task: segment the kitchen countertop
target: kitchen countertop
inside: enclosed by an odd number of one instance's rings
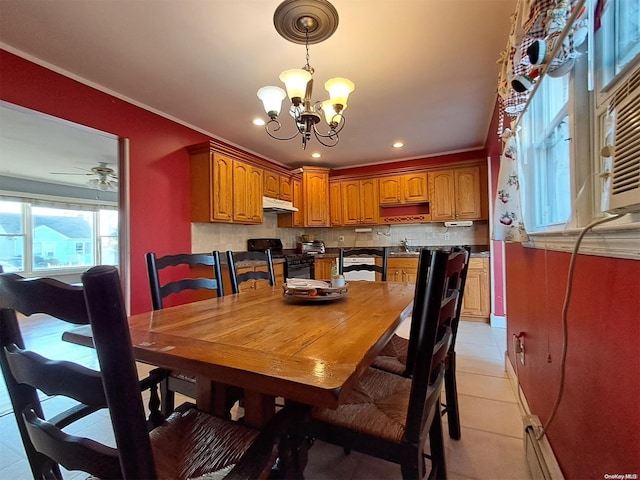
[[[409,247],[410,251],[406,252],[402,251],[402,247],[398,246],[390,246],[389,258],[417,258],[419,254],[418,250],[422,247],[418,246],[414,247]],[[471,257],[490,257],[490,253],[487,245],[471,245]],[[339,254],[339,247],[327,247],[325,253],[316,255],[317,258],[336,258]],[[437,248],[441,246],[428,246],[428,248]],[[441,247],[445,248],[448,246],[443,246]]]

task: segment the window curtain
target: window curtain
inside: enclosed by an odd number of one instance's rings
[[[529,240],[525,230],[522,212],[518,168],[518,141],[516,132],[509,129],[505,129],[502,136],[503,142],[503,151],[501,158],[496,197],[494,203],[494,210],[493,241],[525,242]]]

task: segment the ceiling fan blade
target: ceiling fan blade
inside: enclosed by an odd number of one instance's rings
[[[94,175],[94,173],[80,173],[62,172],[50,172],[50,174],[69,175]]]

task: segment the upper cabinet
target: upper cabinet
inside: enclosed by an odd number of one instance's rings
[[[233,160],[226,156],[215,152],[206,147],[190,149],[191,201],[191,216],[193,222],[233,222]]]
[[[302,185],[304,218],[303,221],[305,227],[329,227],[329,169],[314,167],[304,167],[302,177]]]
[[[231,151],[217,148],[213,141],[189,147],[191,187],[191,217],[193,222],[218,222],[251,224],[262,223],[263,219],[262,199],[263,195],[263,169],[235,157]]]
[[[233,221],[237,223],[262,223],[263,219],[263,208],[262,204],[263,190],[263,170],[248,164],[234,160],[233,165]]]
[[[379,205],[397,205],[419,203],[423,203],[428,201],[428,191],[427,172],[422,173],[418,173],[384,177],[379,180]]]
[[[277,217],[278,227],[303,227],[304,225],[303,193],[302,188],[302,180],[297,177],[292,177],[291,182],[292,197],[291,199],[293,206],[297,208],[297,212],[279,214]]]
[[[480,166],[470,166],[436,171],[428,173],[431,216],[431,221],[472,220],[486,219],[488,214],[483,197],[487,195],[482,189],[482,185],[487,183],[485,178],[482,182]]]
[[[282,175],[266,170],[264,171],[263,192],[264,196],[288,201],[292,201],[292,182],[291,177]]]
[[[341,182],[337,181],[334,181],[329,184],[330,197],[329,204],[330,216],[330,220],[331,226],[342,226],[342,203]]]
[[[378,179],[363,179],[365,180],[341,181],[341,187],[342,211],[342,225],[377,224],[379,220],[379,204]]]

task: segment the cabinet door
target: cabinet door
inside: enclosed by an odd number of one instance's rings
[[[342,225],[352,225],[360,223],[360,188],[359,181],[341,181],[342,207]]]
[[[233,163],[233,196],[234,200],[233,205],[233,221],[243,223],[261,223],[263,214],[262,205],[262,191],[263,185],[262,170],[235,160]]]
[[[275,280],[275,283],[276,287],[281,287],[284,283],[285,282],[284,275],[284,263],[274,263],[273,268]]]
[[[397,175],[392,177],[384,177],[379,180],[379,203],[382,205],[394,205],[402,202],[402,193],[401,178]]]
[[[379,194],[378,179],[367,179],[359,182],[359,186],[360,192],[359,196],[360,206],[360,223],[373,224],[377,224],[379,220]]]
[[[292,201],[293,197],[292,190],[292,182],[291,177],[279,175],[279,198],[288,201]]]
[[[278,174],[268,171],[264,171],[264,196],[274,198],[278,198],[280,193],[280,177]]]
[[[342,225],[342,205],[341,186],[341,182],[331,182],[329,186],[330,198],[329,204],[330,216],[330,221],[332,226],[338,226]]]
[[[416,203],[428,201],[427,174],[425,173],[418,173],[416,174],[408,174],[401,177],[403,200],[406,203]]]
[[[429,182],[429,193],[431,217],[432,221],[442,221],[455,219],[455,198],[454,175],[453,170],[445,170],[441,171],[431,172],[428,174]]]
[[[329,209],[328,205],[329,199],[328,171],[322,172],[312,171],[307,173],[306,170],[303,174],[303,188],[304,226],[329,226]]]
[[[456,219],[461,219],[472,220],[481,218],[480,167],[467,167],[455,169],[455,209]]]
[[[392,268],[388,266],[387,273],[387,281],[392,282],[403,282],[403,273],[401,268]]]
[[[472,258],[470,260],[467,275],[463,297],[463,303],[460,316],[480,318],[489,318],[490,314],[490,307],[488,259],[484,258]]]
[[[322,280],[329,280],[331,277],[331,271],[332,267],[335,263],[335,258],[316,258],[314,264],[314,272],[315,279]]]
[[[249,173],[250,179],[249,185],[250,185],[248,205],[249,219],[252,223],[263,223],[263,204],[262,200],[263,196],[263,170],[252,166]]]

